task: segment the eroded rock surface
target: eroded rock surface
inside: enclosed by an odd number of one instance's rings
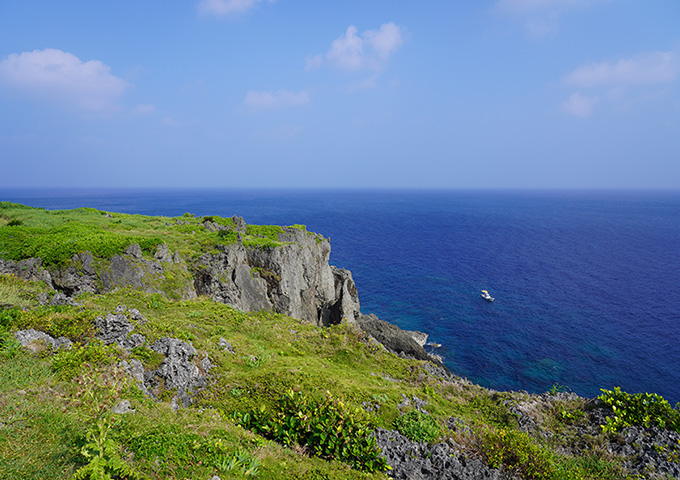
[[[497,469],[493,469],[486,465],[481,459],[468,457],[458,449],[446,443],[440,443],[430,446],[426,443],[413,442],[399,432],[378,428],[375,434],[378,445],[382,450],[382,454],[392,468],[389,475],[396,480],[508,480],[512,477],[507,476]]]
[[[29,329],[25,330],[20,330],[15,333],[16,340],[25,348],[33,353],[37,353],[48,346],[54,351],[64,348],[68,349],[71,348],[72,342],[65,337],[59,337],[56,339],[46,333],[33,329]]]
[[[145,383],[151,391],[162,382],[166,390],[176,389],[180,406],[189,406],[191,402],[191,395],[198,389],[205,387],[206,379],[194,362],[197,352],[192,345],[184,341],[168,337],[163,337],[152,344],[151,349],[165,355],[165,359],[159,368],[151,372],[145,373]]]

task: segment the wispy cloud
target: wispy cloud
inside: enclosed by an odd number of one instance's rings
[[[625,101],[627,94],[630,90],[644,90],[657,85],[675,82],[680,76],[680,55],[674,51],[657,52],[650,52],[612,61],[592,62],[581,65],[565,76],[563,80],[565,85],[578,88],[580,91],[573,94],[570,99],[563,103],[563,111],[580,116],[591,115],[594,104],[601,98],[606,98],[609,102],[620,103]],[[581,94],[580,90],[587,90],[589,94]]]
[[[250,91],[247,93],[243,103],[246,107],[259,110],[268,109],[278,109],[305,105],[310,103],[310,97],[309,93],[304,91],[298,93],[282,90],[276,92],[268,91]]]
[[[83,110],[96,111],[112,110],[117,108],[115,103],[129,85],[126,81],[111,74],[109,67],[98,60],[81,61],[76,55],[56,49],[48,49],[12,54],[0,62],[0,85],[34,98],[66,104]]]
[[[382,25],[379,30],[368,30],[360,34],[355,26],[350,25],[344,34],[335,40],[328,51],[324,54],[314,56],[307,59],[307,69],[319,68],[325,63],[342,70],[350,71],[369,70],[379,71],[383,69],[392,55],[401,47],[404,41],[404,30],[391,22]]]
[[[579,87],[599,87],[618,86],[647,85],[671,82],[676,80],[680,73],[680,58],[676,52],[670,51],[666,52],[652,52],[618,60],[614,62],[610,61],[588,63],[578,67],[565,78],[565,83]]]
[[[241,14],[256,7],[259,4],[264,0],[201,0],[198,7],[200,13],[222,17]],[[266,0],[270,3],[272,3],[276,0]]]
[[[592,114],[595,104],[599,102],[599,96],[590,96],[584,95],[579,92],[574,92],[569,98],[569,99],[562,103],[562,111],[571,115],[582,117],[586,117]]]
[[[586,8],[593,4],[611,1],[612,0],[498,0],[494,6],[494,11],[500,14],[517,18],[522,21],[527,32],[530,37],[539,38],[558,30],[560,17],[570,10]]]

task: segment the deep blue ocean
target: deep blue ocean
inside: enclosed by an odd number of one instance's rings
[[[628,392],[657,392],[674,404],[680,401],[680,192],[392,191],[125,190],[4,190],[0,190],[0,199],[50,209],[89,207],[118,212],[173,216],[189,212],[199,215],[243,216],[248,223],[289,225],[299,223],[331,239],[331,263],[353,271],[364,313],[372,313],[403,328],[425,331],[442,347],[434,349],[453,372],[490,388],[544,392],[556,383],[587,397],[600,394],[599,389],[620,386]],[[497,299],[494,303],[485,302],[478,293],[485,288]]]

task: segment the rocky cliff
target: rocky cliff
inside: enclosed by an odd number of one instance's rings
[[[128,287],[151,293],[159,293],[173,299],[186,299],[205,296],[243,311],[269,310],[319,325],[328,326],[345,322],[358,326],[389,350],[407,358],[428,359],[447,372],[439,360],[428,355],[423,348],[425,335],[418,332],[406,332],[375,317],[361,315],[358,294],[351,272],[329,264],[331,248],[329,240],[300,226],[271,228],[264,236],[248,235],[248,226],[242,218],[234,216],[226,226],[209,219],[194,223],[178,220],[179,227],[192,228],[191,233],[210,232],[226,240],[203,248],[193,249],[189,254],[172,251],[166,243],[157,244],[153,253],[144,253],[138,243],[132,243],[122,253],[106,258],[84,251],[74,254],[66,265],[44,267],[40,258],[30,258],[17,261],[0,259],[0,273],[10,273],[27,280],[43,281],[56,290],[70,296],[81,292],[106,293],[120,287]]]
[[[153,256],[144,255],[138,244],[132,244],[122,253],[107,259],[94,258],[90,252],[86,251],[73,256],[67,267],[43,268],[40,257],[14,261],[0,260],[0,273],[10,273],[24,279],[44,281],[56,290],[72,295],[82,292],[105,293],[119,287],[130,287],[150,293],[162,293],[173,298],[188,299],[201,294],[244,311],[266,309],[322,325],[338,324],[344,320],[354,324],[359,314],[358,294],[350,271],[329,265],[330,244],[327,239],[298,228],[286,227],[281,229],[276,246],[246,246],[240,241],[222,244],[193,258],[185,258],[177,252],[172,252],[165,243],[158,245]]]

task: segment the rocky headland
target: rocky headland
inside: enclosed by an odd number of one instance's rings
[[[83,300],[126,295],[153,311],[157,297],[185,306],[205,298],[241,312],[269,312],[295,319],[323,333],[318,342],[328,338],[327,329],[336,326],[349,333],[334,333],[335,353],[320,364],[324,370],[335,356],[347,356],[347,344],[359,340],[358,351],[387,352],[412,363],[397,364],[403,378],[393,378],[391,373],[369,373],[367,386],[378,382],[387,394],[368,386],[361,387],[361,409],[382,418],[372,434],[394,479],[639,478],[663,479],[680,477],[680,432],[656,423],[628,424],[615,431],[603,432],[608,417],[616,417],[616,407],[597,399],[587,399],[559,390],[537,396],[523,392],[496,392],[482,388],[452,374],[439,359],[425,352],[426,333],[405,331],[360,309],[359,295],[350,271],[330,265],[330,241],[299,226],[250,228],[242,218],[192,217],[146,220],[169,238],[165,241],[140,236],[119,243],[119,250],[109,256],[94,248],[119,225],[140,223],[130,216],[87,210],[82,217],[69,213],[82,222],[81,231],[103,230],[102,237],[85,249],[81,245],[44,258],[21,253],[40,233],[40,229],[19,229],[34,217],[20,215],[27,207],[3,203],[0,216],[0,274],[42,286],[34,301],[48,309],[84,310]],[[119,366],[146,397],[171,404],[173,411],[189,407],[212,408],[228,387],[230,395],[223,405],[230,405],[247,392],[256,399],[287,375],[296,392],[302,382],[295,361],[272,377],[267,373],[250,385],[233,379],[225,368],[256,368],[273,355],[287,358],[305,356],[297,345],[316,337],[313,329],[302,335],[296,327],[271,335],[285,339],[275,355],[233,329],[228,339],[225,327],[188,323],[188,328],[215,332],[201,341],[201,334],[161,334],[178,329],[153,318],[150,322],[140,309],[118,305],[90,321],[88,338],[117,351]],[[54,336],[20,320],[11,333],[23,348],[38,356],[66,351],[85,337]],[[0,311],[15,311],[20,301],[0,297]],[[127,399],[115,405],[116,412],[134,412]],[[258,331],[264,319],[250,320]],[[51,227],[44,229],[46,242],[54,242],[48,235]],[[401,421],[412,411],[412,424]],[[196,314],[196,318],[212,318],[215,314]],[[428,438],[426,424],[436,433]],[[274,321],[273,332],[285,321]],[[399,391],[400,401],[388,399]],[[353,366],[358,357],[344,360]],[[317,353],[329,347],[315,346]],[[8,422],[0,418],[0,429]],[[322,473],[318,478],[335,478]]]

